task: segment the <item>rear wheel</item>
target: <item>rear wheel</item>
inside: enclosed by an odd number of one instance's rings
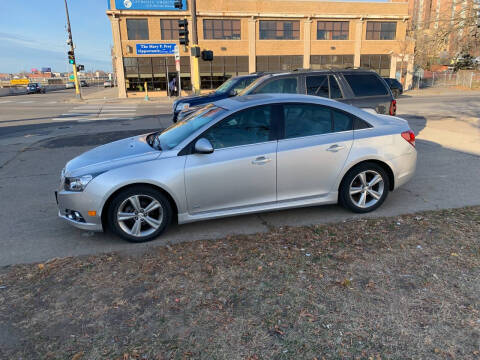
[[[144,242],[149,241],[159,236],[167,227],[170,223],[172,218],[172,208],[167,198],[159,191],[153,188],[146,186],[141,185],[128,188],[117,194],[113,199],[108,210],[108,222],[109,226],[116,234],[125,239],[132,242]]]
[[[379,165],[372,163],[365,163],[357,166],[350,170],[345,176],[341,184],[339,194],[339,202],[345,207],[357,213],[364,213],[372,211],[378,208],[385,200],[388,194],[389,188],[389,179],[384,169]]]

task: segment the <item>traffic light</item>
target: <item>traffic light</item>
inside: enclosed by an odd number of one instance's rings
[[[189,36],[188,25],[188,21],[185,19],[181,20],[178,20],[179,36],[179,44],[187,46],[189,43],[189,39],[188,34]]]
[[[83,71],[84,69],[84,65],[78,65],[77,67],[77,71]]]
[[[205,50],[201,52],[201,56],[202,60],[207,61],[213,61],[213,51],[207,50]]]
[[[68,56],[69,62],[70,64],[74,64],[75,63],[75,59],[74,52],[75,51],[72,50],[68,51]]]
[[[182,0],[175,0],[174,5],[175,8],[178,9],[183,9],[183,4]]]

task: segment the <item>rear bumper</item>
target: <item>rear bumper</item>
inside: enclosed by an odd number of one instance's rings
[[[412,151],[411,151],[392,160],[391,161],[394,170],[395,178],[394,189],[396,189],[408,182],[414,175],[416,170],[417,156],[417,152],[412,146]]]

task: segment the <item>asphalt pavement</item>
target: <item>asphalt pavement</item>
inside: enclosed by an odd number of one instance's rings
[[[115,250],[140,251],[148,247],[193,240],[219,238],[229,234],[245,234],[268,231],[271,227],[347,221],[362,216],[391,216],[425,210],[460,207],[480,204],[480,192],[477,187],[480,176],[480,92],[445,91],[438,93],[406,94],[398,100],[399,115],[407,118],[417,135],[418,162],[416,175],[407,185],[390,194],[385,204],[375,212],[365,215],[355,215],[338,206],[321,206],[235,217],[170,227],[162,237],[147,244],[129,244],[110,234],[81,231],[66,224],[58,218],[53,192],[58,186],[61,169],[68,160],[95,146],[124,137],[166,127],[170,124],[171,103],[167,100],[159,99],[146,102],[140,99],[115,100],[115,89],[88,89],[84,92],[90,100],[82,103],[71,101],[74,91],[68,90],[44,94],[0,97],[0,243],[0,266],[12,264],[44,261],[52,258],[106,252]]]

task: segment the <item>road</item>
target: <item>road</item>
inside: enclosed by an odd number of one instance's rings
[[[110,234],[85,232],[71,227],[58,219],[53,192],[58,184],[61,169],[68,160],[97,145],[134,134],[165,127],[170,124],[170,105],[169,101],[113,100],[114,90],[87,89],[84,94],[92,100],[84,103],[68,102],[73,93],[69,90],[47,94],[0,98],[0,253],[0,266],[19,263],[42,261],[52,258],[115,251],[142,251],[148,247],[201,239],[219,238],[229,234],[245,234],[268,231],[271,227],[347,221],[359,217],[337,206],[314,207],[243,216],[170,227],[162,237],[147,244],[132,244],[122,241]],[[411,96],[407,94],[398,100],[399,114],[407,118],[417,134],[418,166],[415,178],[404,187],[390,194],[385,204],[375,212],[364,216],[391,216],[418,211],[480,204],[478,181],[480,177],[480,110],[479,93],[452,92],[445,95]]]

